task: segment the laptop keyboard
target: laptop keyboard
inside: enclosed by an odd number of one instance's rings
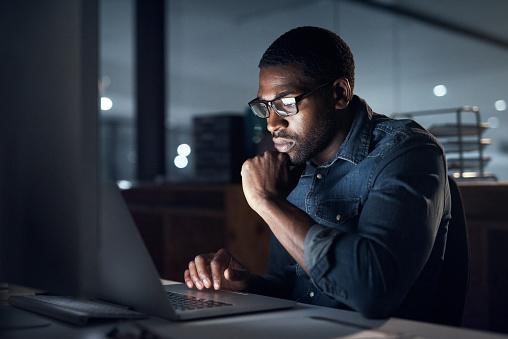
[[[168,296],[170,302],[173,308],[177,310],[183,311],[188,310],[203,309],[219,307],[228,306],[232,306],[232,304],[225,303],[212,300],[203,299],[199,299],[195,297],[171,292],[166,292]]]

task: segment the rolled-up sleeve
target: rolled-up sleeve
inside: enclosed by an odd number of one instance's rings
[[[329,227],[323,226],[319,224],[314,224],[309,230],[306,235],[304,242],[304,259],[306,267],[316,267],[316,263],[322,258],[325,257],[328,251],[334,240],[339,234],[340,232],[336,230]],[[326,266],[325,270],[328,268]]]
[[[317,224],[312,226],[306,236],[304,244],[304,258],[310,278],[321,291],[336,300],[347,305],[369,317],[381,317],[388,316],[398,307],[424,267],[431,253],[443,212],[446,197],[445,193],[447,178],[444,156],[441,148],[433,142],[399,149],[383,159],[369,179],[370,190],[359,215],[357,229],[353,232],[342,232],[329,227]]]

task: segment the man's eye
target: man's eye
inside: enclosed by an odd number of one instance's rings
[[[295,105],[295,98],[281,98],[282,104],[285,106],[290,106],[290,107]]]

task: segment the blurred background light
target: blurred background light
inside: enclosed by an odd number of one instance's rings
[[[188,166],[188,161],[187,157],[181,155],[177,155],[174,159],[174,165],[178,168],[182,169]]]
[[[178,155],[180,155],[186,157],[190,155],[191,151],[191,147],[187,144],[183,143],[185,144],[181,144],[177,147],[177,151]]]
[[[113,104],[112,100],[108,97],[101,97],[100,102],[100,106],[102,111],[107,111],[112,109]]]
[[[434,95],[440,97],[445,96],[447,93],[447,87],[444,85],[436,85],[433,90]]]
[[[506,101],[504,100],[497,100],[495,103],[495,109],[498,111],[505,111],[507,108]]]

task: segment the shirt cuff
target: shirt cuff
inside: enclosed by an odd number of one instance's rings
[[[313,224],[308,231],[304,240],[304,259],[306,267],[310,271],[327,253],[335,238],[340,232],[332,228],[323,226],[319,224]]]

